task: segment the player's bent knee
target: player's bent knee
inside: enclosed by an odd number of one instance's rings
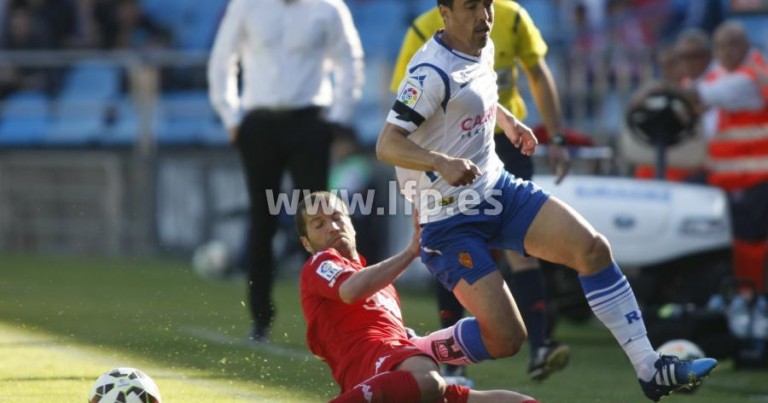
[[[593,274],[609,265],[612,261],[610,245],[606,237],[598,233],[584,243],[580,256],[577,260],[580,263],[574,267],[580,274],[587,275]]]
[[[434,371],[412,373],[419,386],[421,397],[421,401],[426,402],[432,402],[438,400],[445,392],[446,385],[444,380],[437,370],[432,370]]]
[[[516,330],[490,341],[486,342],[486,347],[490,355],[495,358],[501,358],[514,356],[520,351],[527,337],[527,333],[524,326]]]

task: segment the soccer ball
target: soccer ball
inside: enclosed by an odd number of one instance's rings
[[[674,339],[676,340],[671,340],[664,343],[657,349],[658,354],[674,356],[684,360],[691,360],[705,357],[705,355],[701,348],[691,341],[683,339]]]
[[[658,354],[665,355],[674,356],[684,360],[690,360],[704,358],[705,354],[701,348],[691,341],[683,339],[675,339],[663,343],[657,350]],[[679,392],[693,392],[698,386],[694,386],[690,388],[677,391]]]
[[[207,279],[220,278],[224,277],[230,265],[230,253],[227,245],[221,241],[214,240],[200,246],[194,251],[192,262],[194,271],[200,276]]]
[[[150,377],[140,370],[126,367],[121,367],[112,370],[100,376],[93,385],[89,394],[88,403],[161,403],[162,401],[158,387]]]

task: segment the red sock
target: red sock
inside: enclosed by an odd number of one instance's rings
[[[394,371],[380,374],[370,378],[332,400],[331,403],[369,403],[378,402],[382,403],[387,402],[416,402],[420,401],[421,397],[419,386],[413,375],[407,371]]]
[[[470,390],[471,389],[464,386],[456,385],[447,385],[445,393],[443,395],[443,403],[467,403],[469,398]]]
[[[442,399],[439,403],[467,403],[471,389],[463,386],[455,385],[448,385]],[[539,401],[535,400],[526,400],[521,403],[540,403]]]
[[[753,242],[736,239],[733,240],[734,263],[734,268],[736,279],[750,280],[755,286],[758,293],[763,293],[766,289],[765,269],[768,258],[768,241]]]

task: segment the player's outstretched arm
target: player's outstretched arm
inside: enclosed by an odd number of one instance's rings
[[[414,213],[414,234],[410,243],[403,251],[383,261],[365,268],[348,277],[339,287],[339,296],[343,302],[348,304],[365,299],[392,283],[410,264],[419,255],[421,230],[418,224],[418,214]]]
[[[504,130],[505,134],[516,147],[521,149],[521,153],[528,156],[532,155],[538,143],[537,139],[530,128],[523,123],[508,110],[500,104],[497,104],[497,125]]]

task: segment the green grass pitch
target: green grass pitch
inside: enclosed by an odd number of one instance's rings
[[[325,402],[338,392],[326,367],[306,350],[295,274],[284,274],[276,289],[278,315],[271,344],[259,347],[243,342],[248,326],[244,280],[215,282],[199,279],[184,262],[169,260],[116,260],[0,255],[0,402],[85,402],[92,382],[102,373],[119,365],[140,368],[155,379],[166,403],[209,402]],[[547,403],[614,402],[645,402],[628,360],[609,334],[599,323],[571,324],[561,320],[556,329],[556,338],[572,346],[572,361],[566,369],[540,384],[526,379],[527,354],[525,350],[516,357],[475,365],[468,370],[478,389],[509,388],[534,396]],[[675,395],[666,401],[721,403],[725,402],[768,402],[768,371],[735,371],[726,360],[694,395]],[[401,296],[406,323],[420,332],[434,330],[438,325],[432,293],[404,292]]]

